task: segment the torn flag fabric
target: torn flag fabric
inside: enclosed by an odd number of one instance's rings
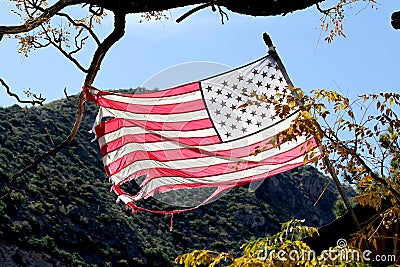
[[[266,102],[254,101],[254,94],[272,98],[278,93],[286,93],[289,81],[282,65],[273,56],[268,55],[247,65],[210,78],[169,89],[137,94],[124,94],[102,91],[90,86],[84,87],[87,100],[94,102],[100,107],[94,128],[99,144],[106,172],[113,184],[112,188],[120,200],[135,210],[140,209],[136,202],[155,195],[177,190],[201,188],[214,188],[211,194],[195,205],[198,206],[209,202],[228,189],[262,180],[297,167],[304,164],[305,153],[319,154],[317,144],[313,137],[300,136],[294,141],[284,143],[278,148],[272,142],[276,134],[288,128],[296,116],[297,110],[285,119],[279,118],[271,105]],[[123,186],[134,180],[139,184],[140,188],[136,193],[128,193]],[[184,210],[158,211],[162,213],[171,214],[194,208],[187,206]],[[305,148],[311,144],[315,149],[311,151]],[[265,148],[259,153],[253,153],[260,147]]]

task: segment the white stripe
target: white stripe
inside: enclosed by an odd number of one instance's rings
[[[98,139],[99,145],[101,147],[107,143],[111,142],[126,135],[131,135],[146,134],[158,134],[164,137],[169,138],[181,138],[202,137],[215,136],[217,134],[213,128],[189,131],[178,131],[180,130],[173,131],[165,130],[157,131],[147,130],[143,128],[139,127],[123,127],[118,130],[107,134],[103,136]]]
[[[250,169],[246,169],[241,171],[207,177],[208,178],[193,178],[171,177],[164,177],[153,179],[142,188],[133,199],[133,201],[137,201],[145,197],[154,190],[160,187],[167,185],[171,186],[175,185],[184,184],[207,184],[211,185],[217,183],[221,183],[233,181],[237,181],[246,177],[249,177],[265,173],[277,169],[286,165],[302,163],[305,157],[301,156],[288,162],[276,165],[268,166],[262,166]],[[315,148],[312,152],[319,153],[319,149]]]
[[[282,121],[273,127],[264,130],[251,136],[246,137],[229,142],[209,145],[199,146],[191,146],[191,148],[198,148],[210,152],[220,151],[233,149],[248,146],[268,139],[274,136],[281,130],[287,129],[290,125],[292,121],[296,116],[291,117]],[[130,153],[140,150],[150,151],[154,151],[180,149],[185,148],[185,146],[176,142],[164,141],[163,142],[151,143],[138,144],[134,143],[130,143],[123,146],[119,149],[111,152],[104,156],[103,159],[104,164],[107,165],[119,158],[123,157]]]
[[[103,98],[108,100],[113,101],[129,104],[141,105],[154,106],[158,105],[175,104],[179,104],[184,102],[188,102],[202,99],[202,96],[199,90],[187,93],[173,96],[166,96],[154,98],[147,98],[129,97],[118,95],[111,94],[102,96]]]
[[[126,178],[139,171],[145,171],[146,169],[161,168],[165,168],[175,170],[183,170],[188,169],[206,167],[226,163],[230,163],[237,164],[241,162],[245,163],[247,161],[259,162],[266,159],[273,159],[274,155],[284,153],[302,144],[307,145],[305,137],[301,137],[296,143],[295,141],[282,144],[280,148],[275,147],[263,152],[256,155],[252,155],[239,158],[219,157],[212,156],[200,158],[193,158],[177,160],[173,160],[162,162],[154,160],[146,160],[136,161],[126,167],[115,175],[110,176],[110,179],[116,184],[126,179]],[[255,151],[249,151],[250,154]]]

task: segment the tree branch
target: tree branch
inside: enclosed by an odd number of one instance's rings
[[[0,41],[4,34],[12,34],[23,33],[28,32],[38,27],[44,22],[53,17],[56,13],[60,11],[64,8],[68,6],[79,4],[85,2],[82,0],[61,0],[57,2],[52,6],[44,10],[41,15],[33,19],[28,20],[27,22],[21,25],[13,26],[0,26]]]
[[[61,16],[67,18],[67,19],[70,23],[76,27],[81,27],[85,29],[85,30],[89,32],[89,33],[95,41],[97,45],[100,45],[100,41],[97,36],[92,29],[88,26],[82,23],[78,23],[71,18],[68,14],[62,13],[57,13],[58,16]]]
[[[83,67],[78,60],[73,57],[72,54],[73,53],[68,53],[63,49],[61,40],[58,43],[58,45],[55,41],[53,41],[57,39],[54,32],[52,32],[53,36],[53,38],[51,38],[51,37],[46,30],[46,29],[43,28],[43,32],[45,33],[46,38],[49,43],[50,44],[56,48],[68,59],[75,64],[75,66],[83,72],[86,73],[89,71]],[[78,48],[78,52],[80,49],[82,48]],[[61,37],[59,38],[60,40],[61,38]]]
[[[176,20],[177,23],[179,23],[188,17],[196,12],[201,10],[207,7],[212,6],[213,6],[213,11],[215,11],[215,6],[214,8],[213,2],[209,2],[198,6],[192,9],[185,13]]]
[[[400,193],[390,186],[386,180],[375,173],[359,154],[354,149],[350,148],[345,144],[337,137],[335,133],[331,133],[335,136],[336,140],[334,140],[327,134],[323,135],[327,138],[333,143],[337,144],[339,146],[343,149],[350,155],[358,161],[361,166],[365,168],[366,171],[375,181],[380,183],[384,185],[400,203]],[[319,129],[322,130],[320,125],[316,124],[315,126]]]
[[[68,14],[60,12],[57,12],[56,15],[61,17],[65,17],[71,24],[72,25],[76,27],[80,27],[84,29],[89,33],[96,43],[98,45],[100,45],[100,41],[97,36],[91,28],[91,27],[83,23],[77,22],[73,19]],[[39,6],[36,6],[34,7],[43,12],[45,12],[45,10]]]
[[[86,73],[89,71],[81,65],[79,61],[72,56],[75,52],[76,53],[83,49],[83,45],[88,36],[83,37],[80,41],[80,45],[78,42],[78,39],[83,31],[85,29],[99,46],[100,42],[98,38],[92,29],[87,25],[74,21],[68,14],[57,12],[55,15],[66,18],[70,24],[80,29],[75,37],[75,48],[72,52],[67,52],[62,46],[62,42],[65,41],[63,37],[63,31],[58,32],[53,30],[46,29],[43,24],[38,25],[42,28],[42,32],[48,42],[45,46],[37,42],[33,36],[32,45],[36,48],[41,48],[46,47],[50,44],[60,51],[65,57],[75,64],[77,68],[81,70],[82,72]],[[30,5],[36,10],[45,13],[47,10],[40,6],[30,2]],[[27,9],[26,12],[31,19],[34,19]],[[60,37],[56,37],[56,33],[58,33]],[[53,37],[49,36],[50,31]]]
[[[221,23],[224,24],[224,18],[225,16],[226,20],[229,20],[229,18],[227,14],[227,13],[222,10],[221,6],[218,5],[218,9],[221,16]]]
[[[350,153],[354,156],[355,156],[360,163],[366,170],[373,179],[378,182],[384,185],[393,195],[400,203],[400,193],[389,185],[387,181],[383,178],[379,176],[367,165],[363,159],[359,154],[355,153]]]
[[[106,54],[111,47],[119,40],[123,37],[125,33],[126,19],[126,12],[115,12],[114,15],[114,29],[112,33],[100,44],[94,55],[87,75],[85,81],[85,85],[91,85],[93,82],[100,68],[100,66]]]
[[[91,5],[90,3],[89,8],[90,13],[91,13],[96,16],[101,16],[103,14],[104,10],[104,8],[102,7],[98,7],[98,9],[96,10],[93,8],[95,7],[92,3]]]
[[[331,11],[335,9],[336,8],[332,7],[327,9],[322,9],[319,4],[320,3],[316,3],[317,10],[321,13],[325,15],[328,15]]]
[[[37,104],[39,105],[43,105],[43,103],[46,99],[47,98],[43,98],[40,94],[40,96],[38,96],[35,94],[32,95],[34,99],[32,100],[23,100],[16,94],[12,92],[10,88],[2,78],[0,78],[0,82],[6,90],[6,92],[9,96],[13,97],[20,103],[29,104],[33,105],[33,106]]]
[[[7,193],[0,197],[0,201],[10,195],[13,190],[13,186],[17,178],[21,177],[29,171],[37,167],[37,165],[47,158],[54,155],[66,147],[72,142],[76,135],[78,131],[80,124],[82,120],[84,109],[84,100],[85,100],[83,91],[81,93],[78,102],[78,106],[77,117],[74,126],[69,135],[63,142],[53,149],[43,154],[33,162],[17,173],[12,176],[9,182],[8,189]]]
[[[67,92],[67,87],[65,87],[63,93],[64,91],[64,94],[67,99],[67,100],[71,100],[70,99]]]

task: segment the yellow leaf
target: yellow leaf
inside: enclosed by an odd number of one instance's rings
[[[389,98],[389,102],[390,106],[393,106],[394,102],[394,99],[393,98]]]

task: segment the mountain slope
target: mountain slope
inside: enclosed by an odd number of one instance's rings
[[[170,217],[141,212],[133,214],[123,206],[115,203],[115,195],[109,192],[110,184],[104,173],[97,142],[90,142],[93,136],[88,133],[96,114],[96,107],[88,102],[80,131],[72,144],[54,157],[47,159],[37,169],[18,179],[14,191],[9,198],[0,202],[0,266],[173,266],[172,260],[180,254],[194,248],[208,248],[234,250],[244,241],[277,231],[281,223],[293,217],[306,219],[307,225],[320,226],[335,219],[332,210],[337,197],[334,188],[330,186],[315,208],[313,204],[327,183],[327,179],[309,165],[268,179],[253,193],[244,187],[234,189],[217,201],[191,212],[175,215],[173,232],[169,231]],[[42,153],[63,141],[74,123],[76,96],[35,108],[25,109],[15,106],[0,109],[0,184],[4,194],[9,177]],[[148,199],[150,205],[166,207],[153,199]]]

